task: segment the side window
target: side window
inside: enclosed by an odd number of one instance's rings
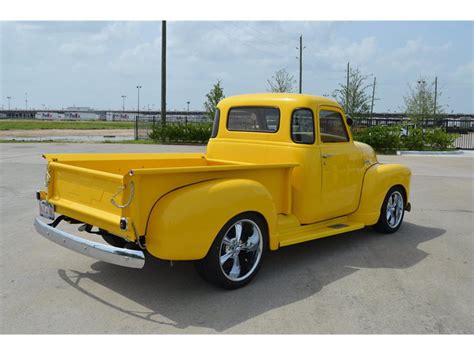
[[[349,142],[349,137],[343,122],[343,119],[340,113],[334,111],[324,110],[319,111],[321,141],[324,143],[345,142]]]
[[[291,123],[291,136],[292,140],[296,143],[307,144],[313,144],[315,140],[314,125],[314,119],[312,111],[309,109],[298,109],[293,111]]]
[[[220,111],[217,107],[215,114],[212,130],[211,134],[211,138],[215,138],[217,135],[219,127]]]

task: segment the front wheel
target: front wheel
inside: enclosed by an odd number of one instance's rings
[[[389,190],[384,200],[381,210],[380,216],[378,221],[375,227],[376,230],[383,233],[393,233],[397,231],[400,227],[403,220],[404,214],[405,204],[404,193],[401,187],[396,186]]]
[[[268,238],[268,233],[265,221],[259,215],[252,213],[243,213],[236,216],[226,223],[217,236],[206,257],[202,260],[195,263],[198,272],[205,280],[224,288],[229,289],[235,289],[244,286],[252,280],[260,269],[263,259],[264,252]]]

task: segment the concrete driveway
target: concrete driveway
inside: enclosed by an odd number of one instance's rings
[[[89,152],[203,151],[205,147],[101,144],[0,144],[1,194],[0,333],[325,333],[474,333],[473,300],[473,259],[474,255],[473,190],[474,159],[472,155],[448,157],[413,156],[379,156],[382,162],[398,162],[408,165],[413,171],[411,203],[414,208],[397,234],[381,235],[369,229],[280,249],[268,255],[257,278],[247,287],[234,291],[222,291],[202,281],[195,272],[191,263],[175,263],[174,267],[155,259],[148,260],[143,270],[126,269],[94,260],[55,245],[37,234],[31,224],[39,209],[33,192],[42,187],[45,167],[41,153]]]

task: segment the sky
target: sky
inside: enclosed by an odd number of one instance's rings
[[[268,81],[277,70],[284,68],[297,80],[299,67],[298,56],[299,35],[303,35],[303,93],[330,96],[345,79],[347,62],[368,76],[367,84],[371,84],[376,75],[375,112],[399,112],[403,110],[403,98],[420,77],[431,83],[438,76],[439,100],[447,113],[474,113],[474,22],[423,21],[411,22],[383,21],[320,22],[261,21],[253,22],[168,21],[167,26],[167,110],[184,110],[190,100],[190,110],[202,110],[206,93],[220,79],[226,96],[269,91]],[[25,22],[3,21],[0,26],[0,107],[7,108],[9,95],[11,107],[25,108],[25,92],[29,108],[61,108],[73,106],[85,106],[97,109],[122,109],[122,95],[126,95],[125,108],[133,111],[137,106],[137,85],[142,86],[140,93],[140,108],[159,110],[161,97],[161,21],[117,22],[70,21],[66,22]]]

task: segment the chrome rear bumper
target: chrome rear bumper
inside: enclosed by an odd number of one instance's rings
[[[62,246],[87,256],[109,263],[132,268],[143,268],[145,261],[145,254],[141,251],[115,247],[90,241],[73,235],[60,230],[45,223],[38,217],[36,217],[34,223],[35,228],[39,234],[52,241]]]

